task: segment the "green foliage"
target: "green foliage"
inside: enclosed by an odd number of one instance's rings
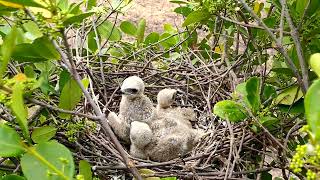
[[[29,136],[29,132],[28,128],[27,119],[28,113],[26,107],[24,103],[23,95],[24,89],[24,85],[21,83],[19,82],[14,85],[12,95],[11,110],[12,108],[13,113],[16,117],[16,119],[19,124],[19,125],[21,128],[25,138],[27,139],[31,138]]]
[[[213,111],[215,115],[219,116],[220,118],[228,120],[232,122],[238,122],[242,121],[247,117],[246,112],[246,110],[239,104],[233,101],[229,100],[224,100],[226,101],[221,101],[215,104],[214,109]]]
[[[88,0],[87,5],[87,9],[90,10],[94,7],[95,7],[97,2],[95,1],[97,0]]]
[[[304,103],[305,103],[305,111],[307,122],[311,129],[311,131],[314,135],[316,141],[320,143],[320,106],[318,106],[320,94],[320,80],[316,80],[309,89],[306,95]]]
[[[46,142],[44,141],[49,141],[56,133],[57,129],[53,127],[49,126],[44,126],[39,128],[38,128],[33,131],[31,135],[31,137],[33,141],[33,142],[37,143]]]
[[[1,178],[1,180],[27,180],[25,178],[17,175],[11,174],[12,175],[7,175]]]
[[[208,11],[206,10],[197,10],[199,11],[194,11],[189,14],[182,25],[185,26],[187,26],[194,23],[199,22],[203,20],[208,19],[208,18],[210,15]]]
[[[120,25],[120,29],[125,33],[132,36],[136,36],[137,32],[137,28],[134,24],[129,21],[123,21]]]
[[[79,122],[74,123],[70,122],[66,125],[66,134],[65,134],[70,142],[75,142],[82,133],[88,131],[92,131],[94,132],[96,128],[96,124],[91,121],[88,121],[84,120]]]
[[[5,71],[10,60],[10,58],[14,50],[16,44],[17,30],[14,26],[6,37],[1,48],[2,57],[0,63],[0,77],[2,77]]]
[[[86,161],[82,160],[79,163],[79,174],[82,175],[83,175],[84,179],[85,180],[92,180],[92,173],[90,164]]]
[[[44,7],[38,3],[34,2],[36,1],[30,0],[2,0],[0,4],[11,7],[19,8],[23,6],[38,7]],[[19,6],[20,5],[22,6]]]
[[[273,158],[270,166],[287,167],[282,158],[290,159],[291,151],[298,147],[291,161],[290,167],[294,173],[309,179],[314,179],[319,176],[319,108],[319,85],[320,67],[319,63],[320,41],[320,1],[316,0],[305,0],[287,0],[288,11],[299,33],[297,37],[302,47],[302,57],[309,60],[312,71],[307,66],[308,82],[312,83],[305,96],[296,74],[306,76],[303,71],[296,46],[290,33],[291,29],[286,18],[281,21],[282,7],[280,1],[245,1],[252,10],[270,29],[288,54],[290,61],[285,60],[283,53],[262,27],[243,6],[240,1],[224,0],[174,0],[170,1],[180,5],[173,11],[186,18],[179,29],[169,24],[164,24],[162,32],[148,32],[146,20],[142,19],[136,24],[124,19],[120,24],[113,19],[115,14],[124,13],[131,0],[114,0],[100,6],[96,0],[79,1],[59,0],[54,1],[10,0],[0,0],[0,13],[3,18],[0,23],[1,47],[0,75],[2,79],[0,83],[0,102],[14,115],[9,119],[1,119],[5,124],[0,124],[0,157],[13,157],[20,162],[24,176],[28,179],[92,179],[91,165],[83,160],[79,164],[79,175],[75,176],[75,169],[71,153],[65,146],[52,140],[58,129],[72,142],[77,140],[83,132],[94,131],[96,124],[82,117],[72,119],[70,114],[53,111],[49,108],[42,110],[36,119],[28,118],[27,107],[35,105],[30,101],[34,98],[51,106],[71,111],[79,108],[83,94],[78,84],[73,78],[74,72],[69,69],[69,57],[61,57],[60,53],[70,52],[85,88],[88,88],[89,81],[86,77],[95,79],[96,75],[83,75],[87,69],[97,71],[95,64],[103,65],[99,71],[108,74],[115,70],[115,65],[129,67],[136,62],[147,63],[145,69],[154,69],[160,73],[170,73],[173,65],[186,63],[193,70],[201,72],[202,64],[211,71],[216,73],[216,63],[228,70],[221,80],[226,81],[233,70],[242,83],[230,85],[220,84],[226,90],[236,88],[229,98],[229,92],[218,98],[231,99],[217,102],[213,109],[213,113],[223,120],[238,122],[245,120],[258,140],[261,136],[268,138],[262,143],[275,146],[269,142],[268,137],[272,135],[281,142],[287,142],[288,150],[279,153],[279,159]],[[260,168],[261,158],[259,154],[255,159],[245,159],[242,163],[248,170]],[[309,139],[292,132],[294,125],[308,123],[302,130],[309,135]],[[198,92],[199,88],[194,78],[188,76],[191,91]],[[99,86],[91,85],[95,95],[100,100],[104,90]],[[258,145],[246,141],[244,146],[253,148],[260,152],[266,150]],[[171,75],[177,81],[185,81],[185,72]],[[154,170],[144,169],[139,171],[147,176],[156,174]],[[7,175],[1,179],[25,179],[17,175]],[[271,179],[270,172],[262,172],[261,178]],[[65,37],[71,46],[67,48],[62,42]],[[244,147],[239,155],[243,158],[247,157]],[[267,137],[264,131],[256,121],[269,131]],[[164,178],[150,177],[156,179],[178,179],[174,177]],[[287,64],[293,62],[296,70]],[[217,97],[208,97],[208,103]],[[209,83],[217,83],[210,81],[213,77],[208,77]],[[267,147],[268,151],[277,147]],[[207,164],[214,167],[216,163]]]
[[[148,35],[147,36],[145,39],[144,43],[147,45],[153,44],[159,41],[160,36],[159,33],[153,32]]]
[[[15,156],[19,155],[24,152],[24,148],[22,145],[20,137],[15,130],[11,128],[6,125],[2,124],[0,124],[0,147],[1,145],[0,152],[0,156],[3,157],[8,157]]]
[[[298,85],[294,85],[284,90],[279,94],[275,100],[275,103],[278,104],[290,105],[295,103],[296,102],[301,98],[303,97],[303,94],[299,86]]]
[[[145,19],[141,19],[138,24],[137,30],[136,33],[137,39],[137,43],[138,45],[142,42],[144,41],[144,36],[146,25],[146,21]]]
[[[40,143],[29,148],[27,153],[21,158],[21,164],[22,170],[27,179],[37,179],[50,180],[48,179],[65,180],[72,179],[74,172],[74,164],[72,155],[70,151],[64,146],[54,141],[50,141],[48,142],[44,142]]]
[[[60,57],[60,55],[47,37],[41,37],[36,39],[31,43],[33,44],[26,43],[18,44],[15,49],[12,56],[13,59],[19,62],[38,62],[50,60],[58,60]]]
[[[103,38],[104,39],[108,39],[110,41],[119,41],[121,38],[121,34],[119,30],[114,24],[109,21],[105,21],[105,22],[101,24],[101,25],[97,27],[97,30],[99,34],[99,36]]]
[[[177,180],[177,177],[164,177],[166,178],[161,178],[161,180]]]
[[[315,53],[317,54],[313,54],[310,58],[310,65],[313,70],[318,76],[319,78],[320,76],[320,53]]]
[[[80,87],[77,83],[73,78],[70,78],[65,84],[62,90],[61,91],[60,99],[58,107],[59,107],[66,110],[71,110],[75,108],[75,107],[80,101],[83,93]],[[59,116],[64,119],[68,119],[72,116],[70,114],[62,113],[60,113]],[[89,81],[88,79],[83,79],[82,82],[84,86],[84,87],[88,87]]]
[[[78,15],[75,15],[66,19],[63,23],[64,25],[68,25],[76,23],[80,23],[81,22],[85,19],[89,17],[94,14],[93,12],[89,12],[87,13],[82,13]]]
[[[253,112],[256,113],[260,108],[261,103],[260,96],[260,79],[256,77],[253,77],[246,81],[245,88],[246,88],[246,92],[244,95],[245,102],[249,105]]]

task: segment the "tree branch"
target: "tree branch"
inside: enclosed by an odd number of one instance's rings
[[[304,57],[301,44],[299,38],[299,33],[292,20],[288,11],[288,8],[285,0],[281,0],[281,3],[283,7],[284,13],[285,16],[291,30],[291,36],[294,42],[296,51],[298,56],[300,66],[302,73],[302,79],[305,91],[307,90],[309,85],[308,70]]]
[[[61,33],[63,40],[64,45],[66,49],[66,55],[63,51],[57,44],[54,40],[53,44],[61,56],[63,62],[67,64],[68,64],[69,61],[70,66],[68,67],[70,72],[70,73],[80,87],[85,97],[89,103],[92,107],[100,123],[105,134],[109,136],[112,141],[115,145],[116,148],[119,152],[124,162],[129,169],[133,175],[133,176],[139,180],[142,180],[142,178],[134,164],[128,157],[127,153],[122,146],[113,132],[111,128],[107,122],[107,120],[105,116],[102,112],[99,106],[95,103],[93,99],[82,83],[80,77],[80,76],[77,71],[76,68],[70,48],[69,44],[68,44],[65,32],[62,29]]]
[[[289,56],[287,52],[282,44],[276,37],[272,32],[268,26],[262,21],[262,19],[257,16],[254,12],[248,5],[244,0],[239,0],[240,2],[243,6],[251,15],[258,23],[258,24],[264,28],[269,35],[272,40],[276,43],[277,48],[281,53],[284,57],[286,62],[295,75],[299,84],[302,89],[302,91],[305,95],[306,91],[306,87],[305,87],[303,79],[300,74],[297,68],[294,64],[292,60]]]

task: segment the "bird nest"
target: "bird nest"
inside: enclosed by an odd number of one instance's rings
[[[142,78],[146,85],[145,94],[156,104],[156,94],[162,89],[167,88],[175,88],[183,94],[177,98],[181,106],[192,107],[196,111],[198,121],[193,124],[194,128],[199,128],[205,130],[206,134],[191,152],[185,156],[166,162],[154,162],[130,157],[133,161],[138,169],[149,169],[153,172],[150,176],[166,177],[173,176],[183,179],[195,178],[198,179],[233,179],[250,177],[255,178],[258,173],[270,170],[269,168],[262,165],[256,164],[256,154],[261,151],[266,147],[267,141],[263,141],[264,133],[258,134],[252,132],[247,122],[234,124],[219,119],[212,112],[213,107],[216,102],[225,99],[230,99],[233,90],[235,86],[249,75],[244,72],[240,73],[240,62],[236,62],[231,68],[226,66],[223,62],[218,61],[206,62],[199,62],[195,65],[189,59],[182,61],[159,60],[146,62],[134,61],[118,64],[104,62],[102,70],[100,64],[90,69],[84,68],[82,72],[89,75],[92,80],[95,94],[104,110],[106,115],[111,111],[118,112],[119,104],[121,97],[119,90],[122,81],[129,76],[136,75]],[[74,154],[77,160],[85,159],[91,163],[94,167],[94,172],[103,179],[109,179],[116,176],[123,176],[130,177],[128,169],[122,162],[122,158],[109,137],[98,130],[94,132],[88,130],[81,134],[75,144],[65,141],[66,146],[73,146],[76,151]],[[127,151],[129,146],[123,145]],[[250,71],[251,75],[255,71]],[[232,74],[238,74],[233,77]]]

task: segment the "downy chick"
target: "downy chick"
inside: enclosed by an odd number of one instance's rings
[[[150,123],[150,127],[153,133],[153,139],[151,143],[147,146],[145,151],[148,156],[151,160],[158,161],[162,162],[171,160],[187,153],[193,148],[198,141],[201,135],[201,131],[192,128],[190,120],[194,120],[196,116],[193,110],[188,108],[172,108],[171,106],[174,100],[176,94],[176,90],[170,89],[164,89],[158,93],[157,99],[158,101],[157,109],[154,115],[152,122]]]
[[[130,155],[132,155],[134,157],[142,159],[149,159],[144,151],[146,146],[152,141],[153,135],[152,131],[147,123],[137,121],[133,121],[131,124],[130,133],[131,146],[130,147]]]
[[[177,94],[177,90],[167,88],[160,91],[157,96],[157,103],[158,103],[156,108],[157,110],[157,116],[167,116],[169,115],[176,118],[177,120],[181,120],[181,122],[190,127],[192,127],[190,121],[196,121],[196,115],[193,109],[192,108],[172,107],[171,107],[175,100]]]
[[[132,76],[125,79],[121,87],[122,97],[120,104],[119,113],[118,117],[114,112],[109,113],[108,118],[110,125],[113,129],[116,135],[125,142],[130,143],[130,136],[129,138],[130,130],[130,126],[131,122],[136,121],[145,122],[149,122],[155,109],[151,101],[144,93],[145,86],[143,80],[136,76]]]

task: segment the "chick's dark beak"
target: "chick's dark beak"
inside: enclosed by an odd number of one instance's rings
[[[121,93],[125,95],[132,95],[137,94],[138,90],[134,88],[126,88],[128,89],[121,90]]]

